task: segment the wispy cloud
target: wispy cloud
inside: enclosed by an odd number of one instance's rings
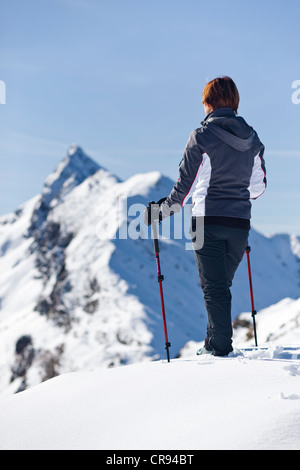
[[[278,150],[268,149],[267,151],[266,149],[266,154],[270,155],[269,156],[288,157],[300,157],[300,150]]]
[[[56,159],[60,156],[62,152],[66,153],[70,144],[70,143],[56,141],[45,138],[39,137],[8,129],[2,131],[2,137],[0,143],[0,148],[2,155],[9,154],[19,154],[26,157],[29,153],[32,157],[33,153],[41,157],[45,156],[52,157]]]
[[[91,0],[55,0],[62,4],[65,4],[70,6],[71,7],[81,8],[88,9],[90,10],[96,6]]]

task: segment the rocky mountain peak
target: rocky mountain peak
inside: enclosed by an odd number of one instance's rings
[[[81,147],[73,144],[69,149],[66,156],[59,164],[53,173],[49,175],[45,182],[42,194],[43,203],[50,207],[52,202],[57,199],[61,199],[75,187],[82,183],[87,178],[91,176],[101,168],[100,165],[85,154]]]
[[[73,144],[69,149],[65,157],[58,165],[54,171],[47,177],[39,200],[32,216],[32,221],[29,233],[34,234],[35,230],[40,227],[47,218],[49,212],[69,193],[77,186],[81,184],[84,180],[93,175],[102,168],[100,165],[88,156],[85,153],[80,146]]]

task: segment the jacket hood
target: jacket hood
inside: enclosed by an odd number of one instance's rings
[[[203,127],[214,134],[217,137],[231,147],[239,151],[247,151],[252,147],[257,137],[256,133],[246,122],[242,117],[238,117],[231,108],[220,108],[208,114],[202,123]]]

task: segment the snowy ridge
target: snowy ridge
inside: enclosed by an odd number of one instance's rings
[[[20,394],[2,398],[0,402],[0,449],[9,450],[123,450],[171,449],[219,450],[300,450],[300,348],[278,347],[259,350],[237,350],[228,358],[216,358],[211,356],[191,357],[173,360],[169,363],[162,361],[135,365],[95,372],[79,372],[60,376]]]
[[[124,238],[117,236],[129,228],[136,214],[124,211],[120,202],[126,200],[128,209],[134,204],[146,204],[151,200],[158,200],[170,192],[174,182],[157,172],[135,175],[124,182],[88,157],[78,146],[72,146],[65,158],[47,179],[42,193],[17,209],[15,213],[0,218],[0,335],[1,339],[0,372],[0,393],[9,394],[32,387],[57,375],[78,371],[93,370],[150,361],[165,357],[161,312],[152,239]],[[286,325],[282,332],[295,331],[291,341],[297,343],[299,338],[298,311],[291,305],[300,297],[299,272],[300,238],[281,235],[266,237],[252,229],[250,237],[254,292],[257,311],[258,334],[265,342],[271,334],[284,344],[285,335],[277,335],[271,321],[267,321],[260,335],[261,311],[287,298],[292,299],[278,307],[281,311],[282,323]],[[172,357],[176,357],[187,342],[199,343],[204,339],[206,327],[206,315],[193,253],[185,250],[185,240],[162,240],[160,244],[162,271],[165,277],[164,287],[166,310]],[[233,319],[243,312],[249,318],[250,302],[246,263],[244,259],[236,275],[233,288]],[[244,329],[235,330],[236,346],[251,340],[251,325]],[[141,233],[147,234],[147,227],[141,226]]]
[[[300,342],[299,330],[300,324],[300,299],[295,300],[290,298],[286,298],[268,308],[260,310],[257,320],[259,332],[259,338],[262,343],[272,342],[274,344],[280,344],[283,338],[287,344],[299,344]],[[246,332],[248,331],[243,328],[237,328],[236,333],[236,340],[239,342],[243,342],[247,341]],[[239,317],[240,322],[247,319],[247,314],[243,313]]]

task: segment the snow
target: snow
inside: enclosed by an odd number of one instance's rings
[[[270,346],[263,349],[249,348],[235,351],[227,358],[217,358],[213,356],[191,356],[173,360],[169,363],[163,360],[103,370],[65,374],[13,396],[1,397],[0,402],[0,450],[7,450],[135,450],[161,449],[228,450],[300,450],[300,348],[285,346]]]

